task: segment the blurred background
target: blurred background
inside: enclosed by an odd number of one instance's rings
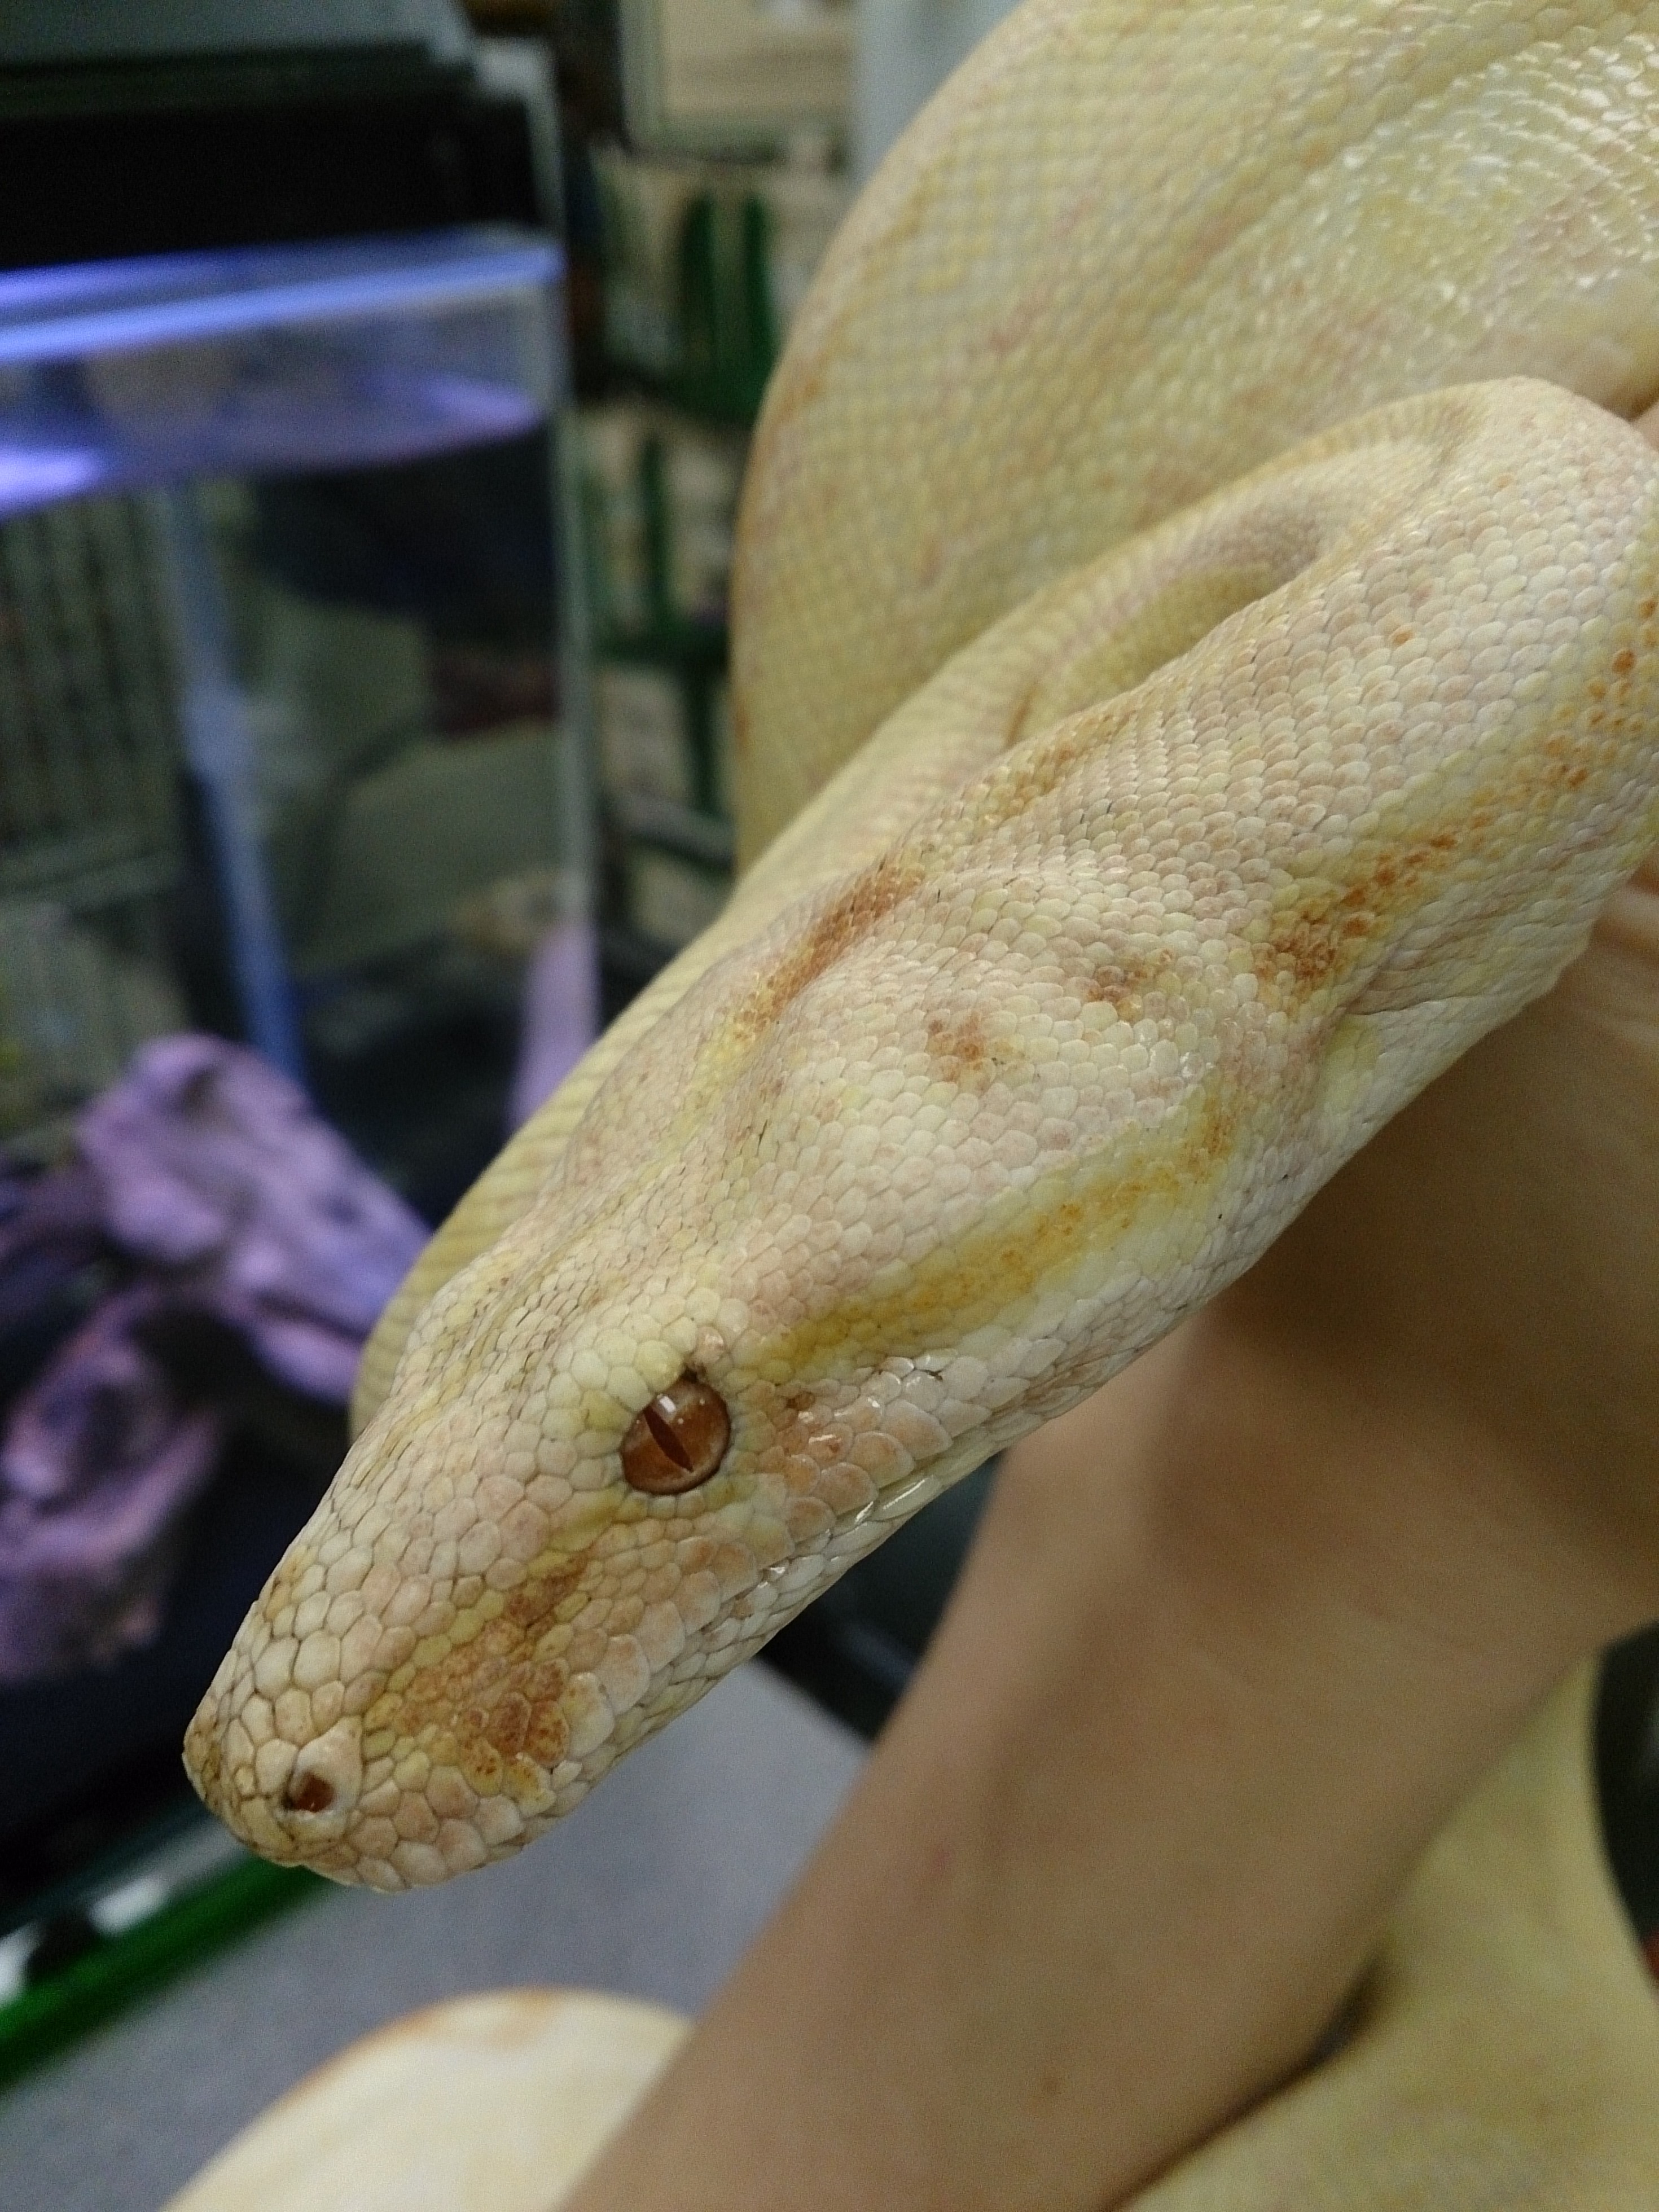
[[[1002,9],[984,0],[273,0],[255,11],[202,0],[137,8],[14,0],[0,18],[0,2080],[21,2070],[213,1942],[303,1893],[309,1878],[254,1865],[198,1811],[177,1763],[181,1729],[242,1612],[337,1464],[356,1347],[422,1238],[598,1031],[720,908],[732,867],[726,596],[749,428],[791,320],[860,179]],[[947,1495],[784,1632],[768,1658],[862,1735],[878,1730],[927,1642],[993,1477],[986,1469]],[[1611,1850],[1638,1928],[1659,1930],[1659,1647],[1649,1638],[1607,1669],[1599,1746]]]

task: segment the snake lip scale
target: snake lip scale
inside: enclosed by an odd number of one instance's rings
[[[1419,395],[1328,432],[1047,586],[988,629],[901,707],[750,878],[683,984],[646,1010],[504,1232],[438,1286],[409,1334],[392,1388],[256,1605],[192,1723],[186,1756],[204,1798],[258,1850],[388,1891],[438,1881],[518,1848],[941,1486],[1082,1396],[1249,1265],[1366,1136],[1483,1032],[1552,982],[1659,829],[1659,455],[1611,413],[1546,383],[1514,380]],[[683,1452],[688,1487],[630,1481],[647,1407],[689,1404],[730,1436]]]

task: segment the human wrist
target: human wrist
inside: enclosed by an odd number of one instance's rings
[[[1395,1662],[1444,1679],[1447,1688],[1519,1717],[1571,1663],[1642,1619],[1645,1584],[1612,1574],[1596,1531],[1572,1528],[1553,1468],[1486,1419],[1483,1407],[1379,1356],[1350,1358],[1300,1329],[1275,1328],[1269,1304],[1244,1285],[1197,1317],[1154,1354],[1146,1377],[1139,1480],[1146,1486],[1146,1541],[1197,1611],[1225,1617],[1241,1650],[1273,1647],[1304,1674],[1316,1651],[1362,1662],[1385,1640]]]

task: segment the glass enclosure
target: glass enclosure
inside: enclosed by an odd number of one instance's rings
[[[175,258],[0,276],[0,969],[7,996],[0,1065],[0,1136],[28,1144],[114,1074],[137,1039],[191,1022],[241,1035],[297,1076],[425,1212],[443,1207],[466,1178],[453,1116],[408,1095],[387,1120],[368,1064],[440,1018],[467,1024],[517,992],[510,969],[547,916],[579,904],[568,878],[574,795],[563,790],[553,610],[554,465],[548,426],[557,392],[556,246],[526,234],[471,233]],[[511,1042],[470,1056],[478,1082]]]
[[[178,1740],[237,1618],[338,1461],[345,1382],[361,1333],[418,1243],[592,1033],[593,992],[584,910],[584,791],[560,680],[556,414],[563,395],[559,248],[531,231],[476,229],[0,275],[0,1726],[10,1782],[0,1818],[0,2003],[21,1978],[52,1881],[181,1804]]]

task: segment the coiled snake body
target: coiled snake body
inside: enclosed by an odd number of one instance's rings
[[[744,501],[734,643],[746,874],[726,913],[616,1025],[435,1237],[368,1348],[353,1454],[250,1615],[193,1723],[186,1755],[206,1801],[259,1850],[388,1890],[436,1881],[519,1847],[940,1486],[1086,1393],[1251,1262],[1343,1158],[1474,1039],[1551,984],[1659,830],[1659,458],[1628,422],[1659,393],[1659,9],[1604,6],[1218,5],[1025,0],[896,149],[830,253],[769,392]]]

